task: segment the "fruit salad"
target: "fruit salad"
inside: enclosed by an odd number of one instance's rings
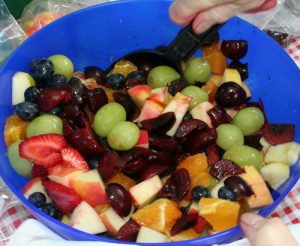
[[[296,164],[300,151],[300,145],[294,142],[295,125],[287,123],[277,124],[269,122],[264,110],[263,101],[253,102],[246,82],[248,78],[248,65],[240,61],[247,54],[248,44],[246,40],[227,40],[221,41],[217,35],[201,47],[202,57],[193,57],[184,64],[181,72],[162,64],[141,60],[135,63],[125,60],[118,61],[112,70],[107,72],[93,64],[75,73],[73,62],[66,56],[59,54],[46,58],[36,58],[29,63],[30,74],[20,71],[12,77],[12,103],[15,107],[15,113],[7,118],[4,134],[11,166],[18,174],[30,178],[22,191],[27,200],[44,213],[74,228],[90,234],[139,243],[181,241],[193,239],[225,231],[237,225],[241,214],[247,211],[257,211],[273,203],[272,191],[277,189],[289,178],[291,165]]]

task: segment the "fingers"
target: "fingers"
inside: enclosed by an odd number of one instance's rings
[[[172,21],[177,24],[181,25],[185,25],[189,23],[196,15],[198,13],[214,7],[217,6],[229,3],[235,2],[237,0],[177,0],[173,2],[173,3],[170,7],[169,11],[169,15]]]
[[[266,246],[264,245],[280,246],[284,245],[289,246],[297,246],[298,244],[289,231],[287,226],[278,218],[265,219],[258,215],[250,213],[244,213],[241,217],[240,225],[246,236],[250,242],[251,246]]]
[[[196,33],[200,33],[205,31],[211,26],[217,23],[222,23],[226,21],[232,17],[238,11],[239,7],[233,4],[225,4],[227,5],[223,5],[215,7],[199,13],[195,18],[193,22],[193,28]]]
[[[219,23],[225,22],[233,16],[241,12],[248,11],[254,12],[263,11],[272,8],[277,5],[277,0],[251,0],[253,1],[245,0],[175,0],[171,6],[169,10],[169,15],[172,21],[177,24],[182,25],[186,25],[194,19],[193,24],[194,31],[198,33],[205,31],[214,24]]]
[[[266,0],[260,7],[247,11],[247,12],[252,13],[261,12],[259,11],[264,11],[274,8],[277,4],[277,0]]]

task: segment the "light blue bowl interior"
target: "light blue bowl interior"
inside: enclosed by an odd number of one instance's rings
[[[100,237],[81,232],[63,224],[42,213],[34,207],[23,197],[21,190],[28,179],[21,177],[13,171],[8,161],[3,136],[4,127],[6,118],[14,112],[11,103],[11,80],[14,73],[18,71],[28,72],[28,64],[32,59],[47,57],[54,54],[63,54],[69,57],[74,63],[76,70],[82,71],[85,66],[94,65],[106,68],[114,60],[133,50],[143,48],[153,48],[159,45],[168,44],[176,35],[179,28],[169,20],[167,11],[171,1],[167,0],[124,0],[101,5],[82,10],[62,18],[47,26],[24,42],[12,55],[0,71],[0,174],[8,186],[30,212],[39,220],[64,238],[72,240],[82,240],[114,242],[121,243],[104,237]],[[253,95],[253,101],[262,99],[270,122],[277,123],[296,123],[296,141],[300,142],[300,116],[299,112],[300,100],[300,71],[283,49],[264,33],[239,18],[233,18],[221,29],[221,39],[246,39],[249,43],[249,51],[243,61],[248,62],[250,76],[247,82]],[[237,227],[215,235],[180,243],[167,243],[174,245],[211,245],[217,243],[226,243],[240,238],[242,234],[240,228]],[[287,194],[300,177],[300,164],[299,162],[291,168],[291,176],[273,195],[275,203],[263,209],[260,213],[264,216],[269,215]]]

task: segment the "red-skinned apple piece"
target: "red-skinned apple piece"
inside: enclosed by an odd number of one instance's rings
[[[146,100],[146,101],[143,106],[140,114],[137,120],[137,121],[141,122],[141,121],[158,117],[162,112],[163,111],[163,107],[158,103],[154,101],[150,100]]]
[[[137,208],[140,208],[148,204],[153,201],[153,200],[159,191],[162,187],[162,184],[160,179],[158,175],[156,175],[151,178],[137,184],[129,189],[129,192],[131,196],[132,200],[134,204]]]
[[[211,128],[212,128],[212,123],[210,118],[208,114],[207,115],[207,111],[213,108],[214,106],[213,104],[207,101],[200,103],[195,106],[190,112],[194,119],[202,120],[203,121]]]
[[[170,97],[171,97],[168,92],[168,88],[166,87],[162,87],[154,89],[153,89],[149,98],[147,99],[152,100],[162,105],[162,106],[166,106],[169,102]]]
[[[43,193],[46,197],[46,203],[51,202],[51,200],[49,196],[48,196],[46,191],[43,185],[42,186],[42,182],[41,178],[38,177],[31,179],[24,187],[22,191],[22,194],[23,192],[25,198],[28,199],[29,196],[34,193],[37,192]]]
[[[96,169],[94,169],[78,175],[71,180],[70,181],[70,187],[78,193],[84,201],[88,202],[92,207],[95,207],[99,205],[105,204],[108,202],[104,184],[102,179],[100,175]]]
[[[76,229],[92,234],[96,234],[105,232],[107,230],[99,215],[97,213],[87,202],[83,201],[74,209],[74,210],[71,216],[70,222],[70,226]]]
[[[119,229],[128,221],[118,215],[111,207],[110,207],[100,214],[100,216],[107,229],[108,232],[113,236],[117,234],[119,230]]]
[[[48,169],[48,178],[53,181],[57,183],[61,184],[65,186],[70,187],[69,182],[70,184],[70,180],[80,174],[84,173],[84,171],[83,170],[79,170],[74,168],[60,165],[53,167]]]
[[[173,126],[166,134],[169,136],[174,136],[177,130],[177,129],[182,121],[184,116],[188,110],[189,105],[192,99],[191,97],[184,95],[181,93],[179,91],[166,107],[163,112],[164,113],[170,112],[174,112],[176,119],[176,120]]]
[[[142,107],[147,99],[148,99],[151,93],[152,89],[152,88],[147,85],[136,85],[127,91],[127,92],[131,98],[138,107]]]

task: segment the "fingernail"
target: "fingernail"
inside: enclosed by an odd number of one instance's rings
[[[250,213],[246,213],[242,215],[241,218],[240,222],[245,224],[249,226],[252,226],[264,220],[264,218],[256,214]]]

